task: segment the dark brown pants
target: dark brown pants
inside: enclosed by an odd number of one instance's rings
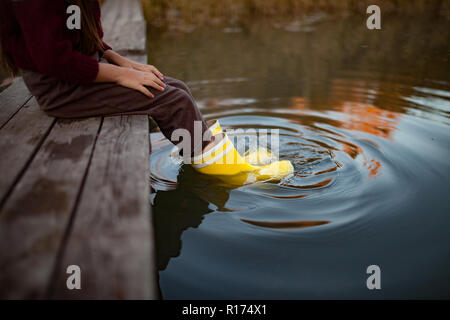
[[[80,85],[64,82],[48,76],[25,70],[23,70],[23,78],[29,90],[36,98],[42,110],[48,115],[60,118],[79,118],[96,116],[143,115],[151,116],[158,125],[161,131],[167,139],[171,140],[172,132],[179,128],[187,129],[191,135],[191,149],[193,154],[195,150],[201,150],[209,142],[201,141],[202,137],[194,141],[194,121],[201,121],[203,135],[208,127],[196,105],[193,97],[188,87],[182,81],[167,77],[163,80],[167,85],[164,91],[160,91],[147,86],[155,97],[151,99],[135,90],[112,83],[94,83],[87,85]],[[103,58],[101,62],[108,63]]]

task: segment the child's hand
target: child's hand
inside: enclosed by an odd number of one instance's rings
[[[153,65],[149,65],[143,64],[136,62],[124,57],[117,53],[112,50],[107,50],[106,52],[105,50],[103,57],[109,61],[110,62],[117,65],[118,66],[144,72],[151,72],[155,74],[160,80],[163,80],[164,78],[163,74],[155,67]]]
[[[131,67],[136,70],[146,72],[151,72],[155,74],[160,80],[163,80],[164,78],[163,74],[154,66],[153,65],[149,65],[138,63],[133,61],[129,61],[131,62]]]
[[[163,81],[152,72],[145,72],[131,69],[127,68],[122,68],[121,73],[116,82],[118,84],[141,92],[150,98],[152,98],[155,96],[144,86],[149,86],[161,91],[163,91],[166,85]]]

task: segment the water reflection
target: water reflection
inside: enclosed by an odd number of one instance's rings
[[[279,229],[292,229],[305,228],[309,227],[322,225],[327,224],[330,222],[328,221],[299,221],[277,222],[266,222],[254,221],[245,219],[241,219],[241,221],[254,225],[263,227]]]
[[[150,36],[151,61],[168,74],[188,82],[206,119],[219,118],[224,129],[280,129],[280,157],[294,162],[295,175],[281,181],[230,188],[213,179],[201,175],[170,158],[170,144],[158,133],[152,134],[152,184],[156,192],[154,208],[161,290],[164,298],[373,298],[365,286],[365,267],[376,262],[385,270],[383,290],[377,297],[450,297],[449,291],[450,243],[448,232],[450,205],[447,195],[450,182],[450,136],[449,125],[450,103],[449,52],[448,45],[450,22],[444,19],[431,21],[417,18],[385,16],[381,32],[369,32],[359,18],[327,19],[309,26],[308,32],[302,32],[299,23],[282,25],[256,21],[240,28],[238,32],[216,28],[198,29],[188,34],[170,33]]]
[[[166,191],[158,190],[153,201],[157,206],[157,210],[154,210],[155,235],[158,255],[158,270],[165,270],[170,259],[179,255],[182,247],[181,240],[182,233],[189,228],[197,228],[201,223],[205,215],[216,210],[227,212],[225,205],[229,197],[229,188],[222,187],[216,184],[214,180],[198,180],[194,178],[195,172],[188,167],[177,176],[177,181],[172,181],[178,186],[170,191]],[[214,209],[210,207],[213,205]]]

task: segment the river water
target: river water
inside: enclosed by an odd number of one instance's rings
[[[164,299],[231,298],[257,299],[362,298],[450,298],[450,33],[450,20],[442,18],[383,16],[382,30],[372,31],[365,29],[365,16],[338,18],[316,15],[294,22],[253,21],[243,26],[197,28],[186,32],[153,30],[149,36],[150,61],[165,74],[187,82],[206,119],[219,119],[224,129],[280,129],[280,158],[291,160],[295,168],[294,175],[281,181],[260,183],[239,187],[227,187],[214,179],[194,172],[189,166],[182,166],[170,157],[171,145],[158,133],[152,134],[151,172],[154,191],[152,197],[161,295]],[[378,265],[381,271],[381,290],[368,290],[366,283],[369,265]]]

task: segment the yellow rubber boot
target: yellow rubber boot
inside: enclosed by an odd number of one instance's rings
[[[212,175],[216,176],[226,182],[233,184],[241,185],[258,181],[267,180],[280,180],[293,172],[293,167],[290,161],[277,161],[266,165],[258,166],[249,164],[237,151],[232,143],[224,133],[219,133],[214,137],[219,141],[211,149],[204,152],[203,154],[192,159],[192,165],[195,170],[204,174]]]
[[[244,159],[249,163],[253,165],[258,165],[265,164],[269,163],[272,159],[273,158],[271,152],[263,148],[260,148],[252,152],[248,151],[244,154]]]
[[[234,175],[243,172],[252,171],[256,169],[256,167],[249,164],[239,155],[231,141],[225,133],[220,133],[215,136],[215,138],[218,142],[210,149],[197,157],[192,158],[192,166],[198,171],[205,174],[214,175]]]
[[[217,119],[212,119],[214,120],[209,120],[206,122],[209,129],[212,133],[212,135],[216,135],[222,132],[222,128],[221,128],[220,124]]]
[[[252,152],[247,152],[244,156],[245,161],[251,164],[255,165],[261,163],[265,163],[269,161],[272,157],[271,153],[268,151],[264,149],[259,149]],[[207,120],[207,125],[213,136],[218,135],[218,134],[223,132],[220,124],[218,120],[217,119]]]

